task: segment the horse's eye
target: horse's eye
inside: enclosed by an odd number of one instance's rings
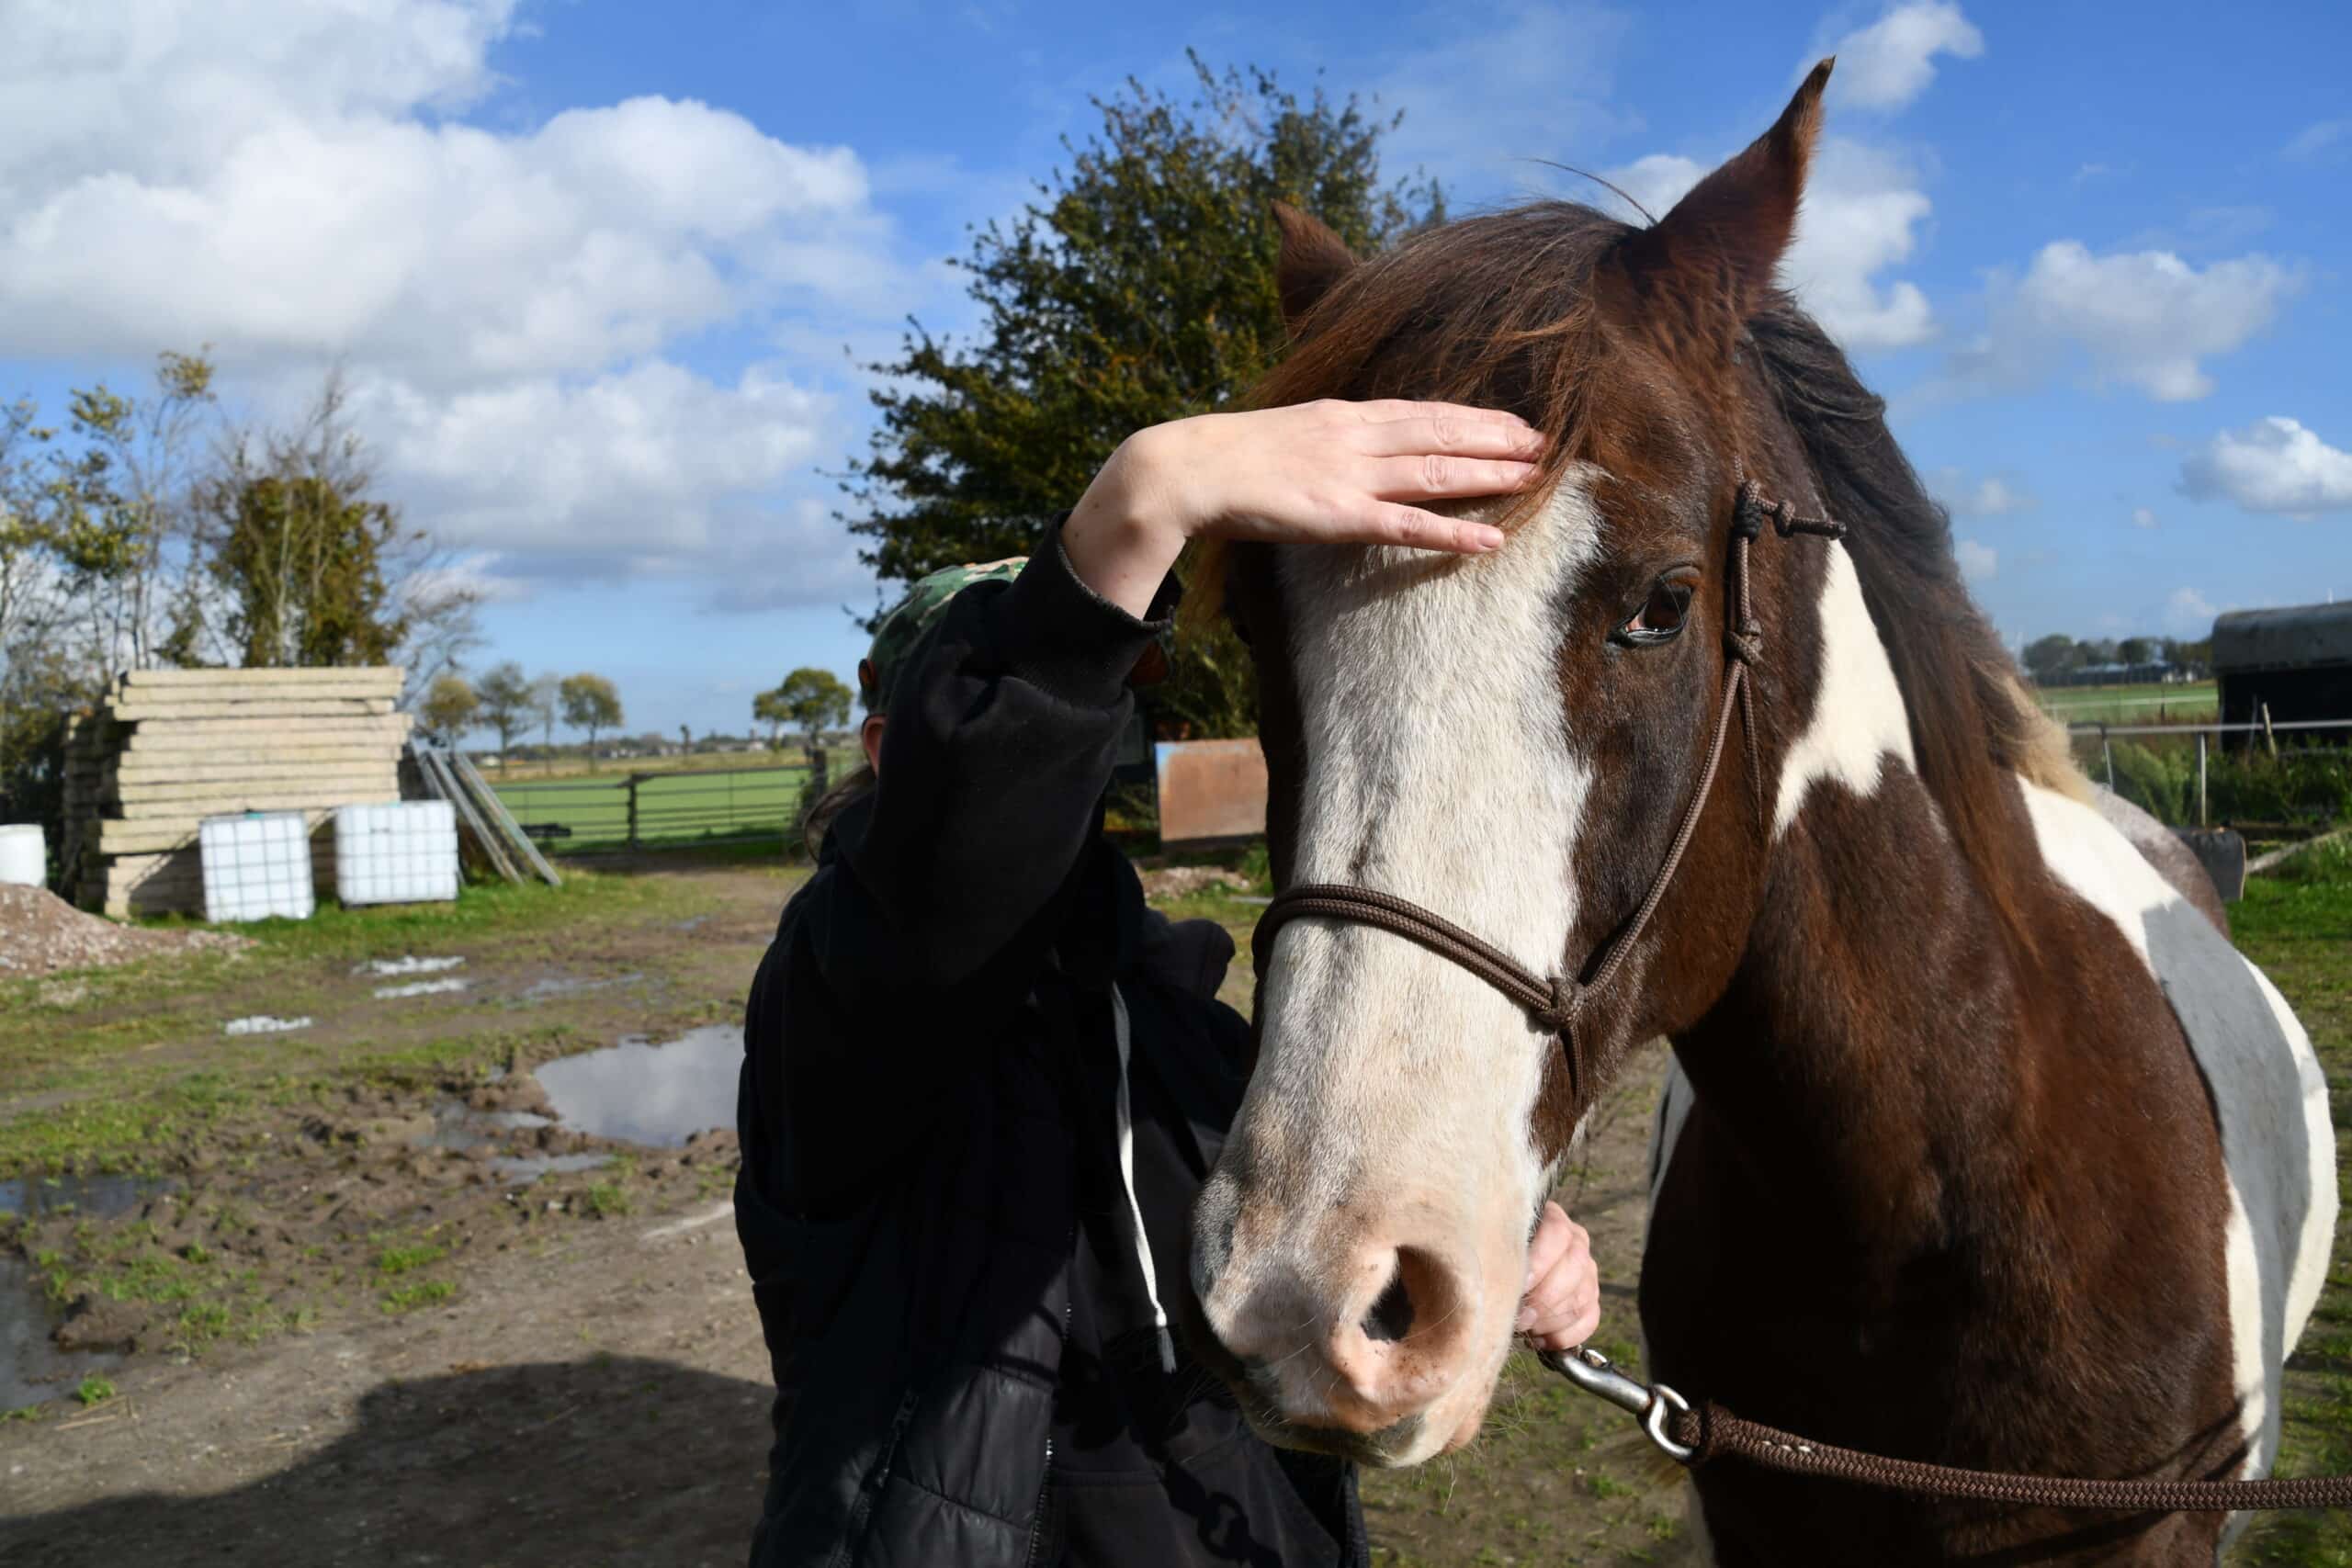
[[[1694,585],[1687,581],[1662,578],[1654,582],[1641,610],[1615,632],[1615,640],[1633,646],[1657,645],[1672,639],[1681,630]]]

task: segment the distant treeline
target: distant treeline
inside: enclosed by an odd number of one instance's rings
[[[2028,644],[2021,656],[2027,671],[2041,684],[2120,683],[2174,679],[2202,679],[2210,670],[2211,640],[2135,637],[2078,640],[2064,634],[2051,634]]]

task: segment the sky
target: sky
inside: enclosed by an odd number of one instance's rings
[[[802,663],[852,675],[877,592],[836,514],[842,464],[867,449],[871,363],[893,352],[910,318],[951,337],[975,320],[952,267],[974,224],[1015,214],[1127,77],[1181,91],[1187,49],[1404,111],[1385,168],[1435,175],[1457,212],[1546,196],[1611,201],[1550,164],[1599,171],[1657,211],[1770,123],[1812,61],[1837,52],[1825,140],[1784,276],[1889,400],[1895,434],[1951,513],[1962,569],[2005,636],[2203,635],[2219,609],[2352,595],[2352,6],[2062,6],[1910,0],[1891,6],[1302,4],[1271,19],[1210,5],[620,3],[587,0],[0,0],[0,390],[59,409],[69,386],[141,386],[158,350],[210,346],[232,409],[262,418],[294,408],[339,364],[387,491],[484,593],[487,644],[470,661],[614,677],[636,728],[748,729],[752,696]]]

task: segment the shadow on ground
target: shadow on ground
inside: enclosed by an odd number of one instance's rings
[[[768,1432],[764,1386],[643,1359],[601,1359],[491,1369],[381,1385],[361,1401],[354,1431],[289,1467],[232,1491],[191,1498],[139,1492],[37,1517],[0,1520],[0,1562],[39,1562],[52,1568],[146,1563],[322,1564],[458,1564],[523,1568],[609,1564],[734,1564],[744,1561],[758,1508]]]

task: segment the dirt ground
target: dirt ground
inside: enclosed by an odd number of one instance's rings
[[[469,924],[351,911],[344,925],[263,934],[254,949],[62,978],[0,995],[23,1027],[0,1065],[0,1172],[113,1170],[98,1180],[17,1174],[17,1217],[0,1222],[19,1289],[0,1300],[21,1337],[54,1331],[14,1368],[22,1407],[0,1424],[0,1562],[734,1563],[757,1508],[766,1439],[766,1361],[729,1217],[732,1134],[650,1150],[552,1125],[533,1068],[635,1036],[659,1040],[731,1021],[795,873],[759,864],[647,863],[571,886],[546,909],[515,899]],[[1369,1477],[1365,1497],[1384,1563],[1670,1562],[1679,1500],[1612,1473],[1611,1419],[1520,1357],[1480,1445],[1416,1473]],[[1591,1160],[1566,1187],[1611,1278],[1604,1346],[1629,1354],[1651,1065],[1612,1101]],[[1162,879],[1173,913],[1216,917],[1243,936],[1256,913],[1231,877]],[[225,1021],[250,1016],[311,1020],[300,1031],[224,1037]],[[569,1168],[536,1176],[505,1161],[561,1159]]]

